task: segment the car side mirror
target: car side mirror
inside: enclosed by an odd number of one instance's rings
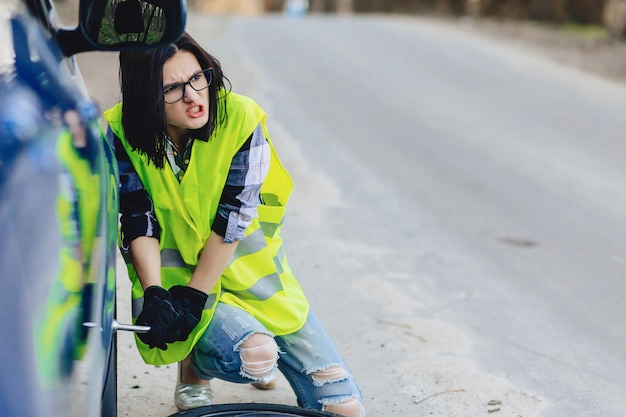
[[[62,51],[67,56],[90,50],[113,51],[148,48],[174,42],[181,37],[185,29],[186,17],[186,0],[81,0],[79,8],[79,26],[72,30],[61,29],[57,34]]]

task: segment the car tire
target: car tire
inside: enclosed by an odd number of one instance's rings
[[[111,345],[109,351],[109,356],[107,365],[106,376],[103,388],[101,403],[101,417],[117,417],[117,339],[117,333],[113,332],[111,340]]]
[[[253,403],[244,403],[240,404],[222,404],[197,408],[174,414],[168,417],[337,417],[337,415],[322,411],[277,404]]]

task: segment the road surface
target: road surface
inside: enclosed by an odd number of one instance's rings
[[[235,91],[254,97],[267,111],[270,134],[296,184],[284,233],[291,265],[361,385],[370,416],[550,416],[621,416],[626,408],[626,330],[625,317],[626,177],[624,123],[626,116],[626,88],[552,63],[517,48],[480,37],[461,27],[417,18],[391,17],[310,16],[306,18],[211,16],[191,13],[187,30],[220,59]],[[176,370],[171,367],[154,368],[140,364],[129,334],[120,336],[120,416],[167,416],[175,411],[172,399]],[[118,100],[116,54],[86,54],[79,59],[86,79],[103,108]],[[216,402],[261,401],[294,403],[295,399],[284,380],[275,392],[260,392],[248,387],[215,382]],[[126,302],[125,278],[120,274],[120,302]]]

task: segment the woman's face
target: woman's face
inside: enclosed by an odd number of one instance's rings
[[[174,100],[182,95],[181,99],[172,103],[165,103],[165,113],[168,126],[168,134],[174,139],[180,139],[183,135],[186,136],[188,130],[202,128],[209,120],[209,89],[207,88],[197,91],[192,88],[188,82],[198,75],[203,69],[194,55],[190,52],[181,50],[165,62],[163,69],[163,84],[164,92],[170,90],[166,95],[166,102],[168,96],[175,95]],[[182,85],[184,85],[184,94],[182,94]],[[199,77],[204,77],[201,72]]]

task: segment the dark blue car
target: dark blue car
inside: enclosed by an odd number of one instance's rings
[[[0,417],[117,416],[115,332],[119,326],[115,320],[115,260],[117,248],[117,173],[111,147],[103,135],[99,110],[89,98],[73,57],[76,53],[92,50],[117,50],[149,47],[177,39],[185,28],[185,0],[80,0],[78,28],[62,28],[51,0],[1,0],[0,6]]]

